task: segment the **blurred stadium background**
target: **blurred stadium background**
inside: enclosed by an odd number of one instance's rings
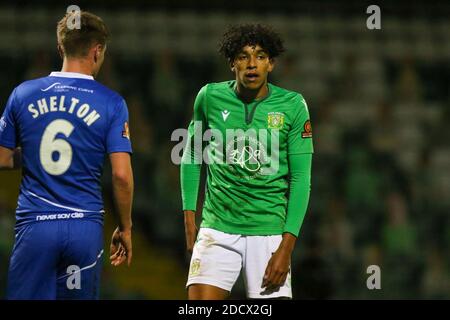
[[[207,82],[222,81],[233,78],[226,63],[217,53],[217,43],[227,26],[234,23],[260,22],[272,25],[285,39],[287,53],[278,60],[270,81],[277,85],[301,92],[307,99],[313,124],[315,148],[310,205],[293,258],[293,286],[295,299],[375,299],[402,298],[411,299],[450,298],[450,35],[450,3],[443,1],[428,3],[395,2],[381,5],[381,30],[366,29],[366,6],[356,1],[341,3],[330,1],[248,1],[244,3],[225,1],[129,1],[77,2],[80,7],[102,17],[111,30],[112,38],[98,81],[121,93],[128,103],[134,152],[133,159],[135,180],[134,221],[134,261],[130,270],[125,267],[113,270],[105,256],[101,296],[105,299],[184,299],[188,260],[185,253],[183,221],[179,188],[179,167],[170,162],[171,149],[177,143],[170,140],[172,130],[187,126],[196,92]],[[61,67],[56,48],[55,26],[70,3],[17,1],[13,4],[0,4],[0,113],[12,89],[24,80],[44,76]],[[13,243],[14,211],[20,178],[20,172],[0,172],[0,297],[4,297],[8,262]],[[370,291],[366,287],[366,268],[373,264],[380,265],[382,289]],[[112,210],[108,210],[105,225],[105,248],[115,224]],[[104,176],[104,194],[110,209],[110,175],[107,167]],[[245,298],[241,278],[233,291],[232,298]]]

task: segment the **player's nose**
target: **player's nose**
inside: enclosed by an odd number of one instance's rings
[[[252,69],[252,68],[256,68],[256,57],[250,56],[248,63],[247,68]]]

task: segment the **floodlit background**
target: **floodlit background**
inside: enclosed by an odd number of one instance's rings
[[[173,129],[186,127],[190,119],[194,97],[204,84],[232,79],[233,75],[217,52],[219,38],[229,24],[259,22],[271,25],[284,37],[287,51],[279,60],[269,82],[302,93],[307,100],[313,126],[315,153],[313,158],[312,189],[309,208],[292,258],[294,299],[450,298],[450,94],[450,4],[444,1],[420,4],[401,1],[381,6],[381,30],[367,30],[366,7],[355,1],[338,4],[332,1],[310,1],[302,3],[293,1],[247,1],[243,4],[227,1],[151,1],[122,1],[77,2],[81,9],[91,11],[104,19],[113,36],[98,80],[124,96],[129,108],[135,182],[134,217],[134,260],[131,268],[122,267],[115,269],[104,259],[101,298],[106,299],[184,299],[188,262],[185,247],[179,183],[179,167],[171,163],[170,152],[175,143],[170,139]],[[0,113],[14,87],[24,80],[48,75],[51,71],[60,70],[61,62],[56,50],[56,22],[64,15],[68,4],[41,0],[38,5],[19,0],[15,5],[0,4]],[[0,172],[0,297],[4,297],[8,264],[13,242],[14,212],[21,172]],[[107,212],[105,227],[106,249],[115,223],[111,202],[110,167],[106,167],[103,181]],[[380,265],[382,290],[369,291],[366,286],[367,266]],[[245,298],[241,278],[232,293],[232,298]]]

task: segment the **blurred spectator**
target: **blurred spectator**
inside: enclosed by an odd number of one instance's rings
[[[395,81],[395,87],[394,91],[395,97],[395,101],[401,101],[402,103],[409,102],[418,102],[422,101],[423,94],[422,91],[423,86],[422,86],[419,75],[416,68],[416,64],[411,56],[406,56],[401,59],[399,66],[400,68],[397,75],[397,79]]]
[[[154,162],[156,147],[155,149],[153,127],[149,119],[144,112],[144,102],[138,94],[133,94],[126,98],[129,111],[130,133],[133,149],[133,155],[132,160],[134,172],[135,190],[133,207],[137,217],[147,220],[155,201],[152,186],[152,181],[155,167]]]
[[[386,251],[387,256],[408,256],[412,257],[416,254],[415,250],[417,250],[417,238],[416,231],[408,216],[408,209],[404,198],[399,192],[392,192],[386,197],[387,222],[383,229],[383,247]]]
[[[170,161],[172,145],[171,142],[161,145],[156,154],[156,164],[153,177],[154,188],[154,197],[159,200],[152,205],[154,212],[154,224],[155,222],[154,236],[166,245],[172,245],[175,250],[184,250],[184,241],[183,234],[184,222],[182,212],[180,208],[181,197],[179,192],[175,192],[179,187],[179,168]]]
[[[104,62],[96,80],[115,91],[119,92],[123,92],[123,84],[119,75],[116,68],[116,61],[111,53],[107,49],[106,55],[107,55],[105,60],[104,58]]]
[[[313,125],[314,135],[321,138],[316,140],[314,146],[316,151],[322,155],[337,157],[341,156],[341,141],[342,127],[337,123],[333,119],[333,113],[335,109],[335,106],[331,100],[326,100],[320,105],[319,110],[312,118],[313,120]]]
[[[395,120],[393,116],[393,107],[395,106],[389,104],[385,101],[378,104],[376,116],[371,124],[370,137],[370,141],[371,145],[376,152],[382,154],[391,154],[397,151],[398,145],[398,140],[396,135],[396,131],[398,124]]]
[[[321,228],[321,235],[324,254],[328,264],[333,271],[333,286],[335,289],[333,296],[335,298],[342,298],[349,295],[347,283],[355,281],[353,268],[356,256],[353,225],[346,216],[347,210],[345,202],[342,198],[334,196],[329,200],[326,212]]]
[[[9,259],[12,251],[12,247],[14,242],[14,213],[12,209],[8,204],[8,201],[0,193],[0,297],[4,296],[6,288],[7,274],[8,273]]]
[[[449,297],[450,293],[450,271],[447,260],[446,262],[442,251],[434,247],[426,249],[426,265],[424,274],[422,280],[422,287],[424,298],[431,299],[445,299]]]
[[[345,201],[341,198],[333,197],[329,202],[326,215],[323,222],[321,231],[323,240],[324,251],[328,252],[325,256],[334,258],[338,263],[354,259],[355,255],[355,252],[353,236],[353,228],[351,223],[346,216],[347,211],[345,205]]]
[[[382,243],[385,259],[385,263],[383,267],[383,271],[386,294],[390,298],[412,298],[417,296],[419,288],[420,262],[421,255],[417,240],[417,235],[415,227],[411,222],[408,216],[408,208],[404,198],[399,192],[390,192],[386,199],[386,204],[387,220],[382,231]]]
[[[159,124],[157,127],[158,140],[163,141],[167,141],[170,137],[172,130],[176,128],[181,127],[183,118],[182,110],[186,107],[183,103],[184,83],[178,71],[176,58],[170,50],[165,50],[158,55],[156,60],[154,72],[148,84],[148,89],[151,94],[151,101],[152,115],[154,122]]]
[[[51,61],[51,56],[47,51],[40,50],[35,55],[30,55],[31,59],[30,63],[28,64],[28,68],[24,76],[25,79],[33,79],[42,77],[47,76],[50,72],[55,71],[60,71],[58,70],[54,70],[53,65]]]

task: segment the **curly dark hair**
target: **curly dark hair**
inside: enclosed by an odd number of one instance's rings
[[[275,58],[285,51],[281,37],[271,27],[259,24],[243,24],[230,27],[224,34],[219,46],[219,51],[230,63],[234,60],[241,50],[244,47],[248,45],[258,45],[267,52],[270,58]]]

